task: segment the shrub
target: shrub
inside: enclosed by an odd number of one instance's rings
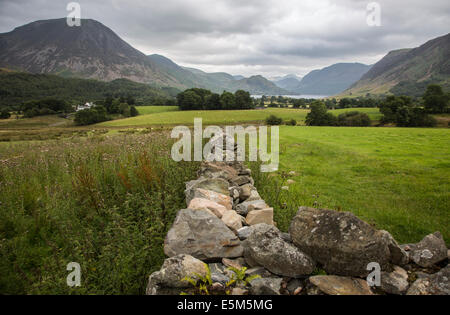
[[[131,117],[134,117],[139,115],[139,113],[135,106],[131,106],[130,109],[130,113]]]
[[[274,115],[272,115],[266,118],[266,124],[269,125],[281,125],[283,121],[282,118],[280,118]]]
[[[338,122],[337,122],[339,126],[345,126],[352,127],[359,126],[364,127],[369,126],[371,125],[371,121],[369,117],[366,113],[356,112],[358,111],[354,111],[350,112],[344,113],[338,116]]]
[[[336,125],[336,117],[330,113],[327,112],[327,109],[324,103],[320,101],[315,101],[310,106],[311,110],[306,117],[305,123],[309,126],[332,126]]]
[[[297,121],[294,119],[290,119],[292,120],[286,121],[286,125],[292,126],[296,126],[297,125]]]
[[[5,110],[2,110],[0,113],[0,119],[7,119],[11,117],[11,113],[10,115],[9,111]]]

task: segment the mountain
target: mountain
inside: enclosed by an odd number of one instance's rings
[[[67,77],[75,77],[97,79],[107,81],[123,78],[138,82],[180,87],[183,85],[169,75],[163,72],[142,53],[125,42],[110,29],[95,20],[85,19],[81,20],[81,27],[69,27],[64,19],[54,19],[34,22],[17,28],[10,32],[0,34],[0,67],[35,73],[44,73],[55,74]]]
[[[148,56],[158,67],[163,69],[180,82],[184,83],[188,87],[194,87],[205,88],[217,93],[223,92],[224,90],[232,92],[239,90],[243,90],[248,91],[252,94],[280,95],[289,94],[289,92],[281,88],[277,87],[274,83],[259,75],[246,78],[242,76],[233,76],[225,72],[209,73],[205,72],[198,69],[179,66],[168,58],[157,55]]]
[[[65,77],[84,78],[106,81],[111,81],[117,79],[126,79],[137,82],[150,84],[157,87],[171,87],[181,90],[194,87],[206,88],[218,92],[225,90],[233,92],[239,89],[244,89],[253,94],[258,93],[270,94],[275,93],[283,94],[288,93],[262,77],[257,79],[253,78],[234,77],[226,73],[206,73],[200,70],[184,68],[164,56],[158,55],[147,56],[124,41],[109,28],[97,21],[88,19],[82,19],[80,27],[69,27],[64,19],[55,19],[34,22],[17,28],[10,32],[0,34],[0,68],[5,68],[13,70],[38,74],[53,74]]]
[[[307,74],[295,88],[291,89],[291,91],[301,94],[318,95],[334,95],[343,92],[362,77],[371,67],[371,66],[358,63],[340,63],[318,70],[314,70]]]
[[[357,82],[349,89],[344,92],[343,95],[366,95],[367,93],[376,94],[394,93],[395,94],[405,94],[415,96],[422,95],[428,84],[435,83],[443,85],[446,90],[450,89],[450,34],[433,39],[419,47],[411,49],[402,49],[389,52],[384,58],[377,63]]]
[[[297,76],[294,74],[290,74],[283,77],[277,77],[271,80],[279,87],[285,89],[292,92],[293,91],[297,88],[302,79],[302,78]]]

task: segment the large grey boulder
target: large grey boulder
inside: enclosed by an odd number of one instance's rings
[[[164,251],[167,256],[171,257],[180,254],[188,254],[202,260],[209,260],[220,259],[224,257],[229,258],[242,257],[243,251],[239,238],[216,216],[205,211],[198,211],[190,209],[185,209],[179,211],[173,225],[166,236],[164,244]]]
[[[418,265],[422,267],[429,267],[444,260],[448,257],[446,244],[440,232],[436,232],[436,233],[425,236],[419,243],[415,244],[409,245],[410,249],[409,255],[411,260]]]
[[[415,281],[411,286],[407,292],[407,295],[450,295],[450,265],[448,265],[437,273],[429,276],[421,278]]]
[[[190,277],[196,280],[197,275],[206,276],[207,270],[205,263],[189,255],[182,254],[166,259],[161,267],[160,271],[155,272],[150,275],[146,291],[146,295],[173,294],[178,294],[182,291],[176,288],[186,288],[190,286],[188,282],[182,280],[186,277]]]
[[[206,178],[200,177],[199,179],[190,181],[186,183],[186,188],[185,192],[186,200],[187,205],[189,205],[190,201],[196,197],[200,196],[195,196],[195,192],[198,188],[215,192],[220,194],[229,196],[229,183],[225,179],[219,178]]]
[[[379,231],[350,213],[346,212],[338,212],[330,210],[322,210],[305,207],[301,207],[291,223],[290,229],[290,233],[293,243],[303,252],[308,255],[321,264],[327,273],[332,274],[346,276],[366,276],[369,272],[367,269],[368,263],[375,262],[381,266],[382,270],[387,270],[389,266],[390,256],[389,245],[390,241],[383,232]]]
[[[315,268],[315,263],[309,256],[303,253],[293,245],[283,240],[281,233],[277,228],[271,225],[262,224],[252,226],[252,232],[246,240],[241,244],[244,248],[244,256],[248,264],[253,267],[258,266],[262,266],[271,272],[278,275],[290,277],[298,277],[311,274]]]

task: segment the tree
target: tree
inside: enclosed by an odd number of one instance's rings
[[[336,117],[330,113],[327,112],[327,109],[324,103],[320,101],[314,101],[310,106],[311,110],[306,117],[306,122],[305,120],[306,125],[311,126],[331,126],[336,125]]]
[[[383,115],[381,122],[384,123],[396,123],[397,121],[398,115],[400,108],[405,107],[411,107],[413,106],[411,98],[407,96],[388,96],[385,100],[380,106],[380,111]]]
[[[223,107],[222,106],[219,94],[214,93],[209,95],[206,98],[205,109],[212,110],[219,110]]]
[[[88,125],[97,123],[105,121],[109,119],[107,115],[107,112],[105,107],[101,106],[97,106],[90,109],[87,109],[79,111],[75,114],[75,118],[74,121],[76,125]]]
[[[225,91],[221,94],[220,100],[222,107],[222,109],[227,109],[227,110],[236,108],[235,107],[236,101],[235,97],[232,93]]]
[[[203,105],[202,98],[195,91],[191,90],[185,90],[187,91],[178,94],[177,97],[178,106],[179,106],[181,110],[187,110],[202,109]]]
[[[449,101],[448,97],[443,91],[441,86],[437,85],[429,85],[427,88],[425,93],[423,97],[425,108],[429,113],[443,113],[447,112],[448,105]]]
[[[135,106],[131,106],[130,109],[130,116],[133,117],[138,116],[139,114],[139,113]]]
[[[0,119],[7,119],[11,117],[11,114],[5,109],[3,109],[0,113]]]
[[[249,92],[243,91],[244,90],[239,90],[235,92],[235,108],[238,109],[249,109],[253,108],[253,104],[252,99]]]
[[[414,106],[410,97],[404,96],[390,96],[380,105],[380,111],[383,115],[381,122],[384,123],[394,123],[400,127],[431,127],[436,125],[436,120],[432,117],[427,114],[427,110],[416,106]]]

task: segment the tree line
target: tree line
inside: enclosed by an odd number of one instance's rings
[[[181,111],[182,110],[229,110],[252,109],[256,107],[251,97],[249,92],[241,90],[236,91],[234,94],[230,92],[225,91],[220,95],[205,89],[197,88],[192,88],[178,94],[177,97],[177,103]]]
[[[383,115],[380,122],[382,124],[394,124],[400,127],[432,127],[437,125],[437,120],[430,114],[442,114],[450,112],[449,104],[450,102],[450,96],[443,91],[441,86],[437,85],[429,85],[425,93],[422,97],[422,103],[415,100],[408,96],[389,96],[379,102],[380,111]],[[371,126],[370,118],[365,113],[353,112],[344,113],[337,117],[328,112],[328,107],[325,102],[316,100],[310,106],[311,111],[306,118],[306,124],[310,126]]]
[[[134,117],[140,114],[139,113],[135,106],[135,100],[132,96],[115,98],[111,96],[107,96],[105,100],[98,102],[94,107],[76,112],[74,121],[76,125],[88,125],[102,122],[116,118],[119,116],[122,117]]]
[[[126,79],[118,79],[110,82],[106,82],[88,79],[70,78],[65,78],[54,75],[21,73],[15,72],[12,73],[0,71],[0,110],[17,111],[24,103],[32,101],[38,101],[46,99],[52,99],[63,100],[71,105],[76,105],[88,101],[98,102],[109,95],[115,98],[122,96],[132,95],[136,101],[136,105],[146,105],[150,104],[163,105],[175,105],[175,97],[179,90],[171,88],[160,88],[141,83],[137,83]]]

